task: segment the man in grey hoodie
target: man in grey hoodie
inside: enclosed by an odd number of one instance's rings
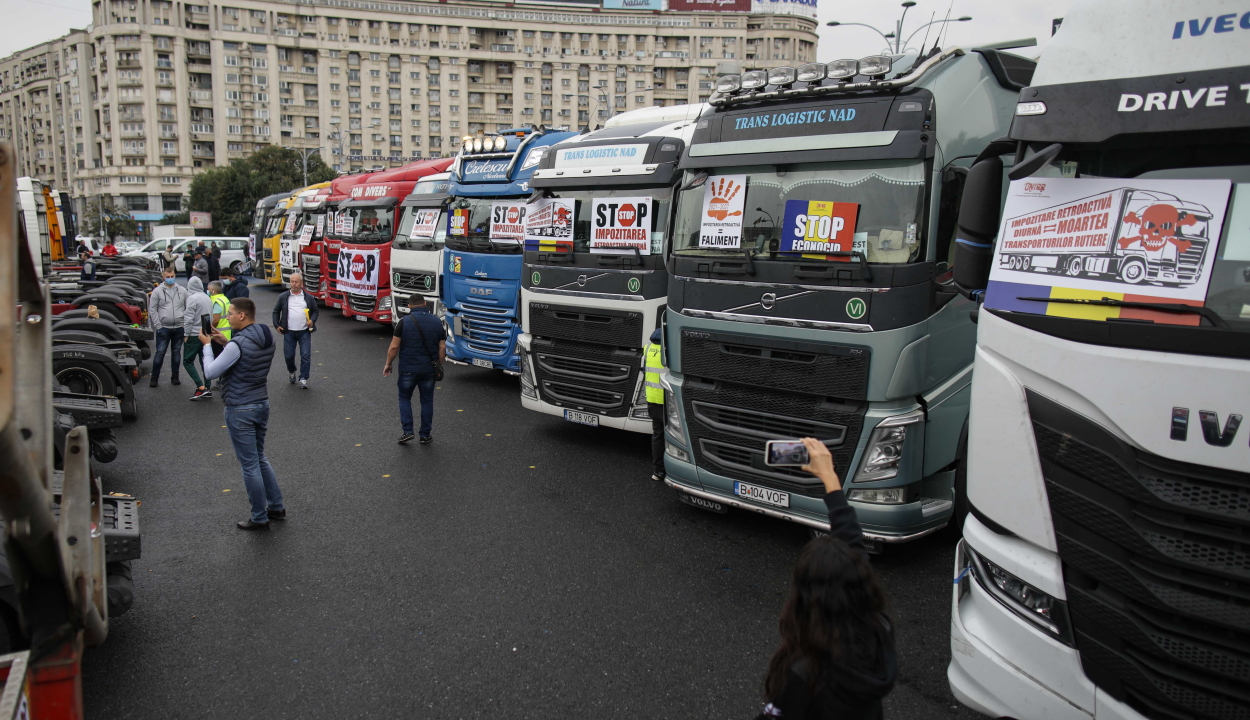
[[[156,346],[152,361],[150,387],[157,387],[163,363],[167,350],[171,351],[170,363],[171,384],[179,385],[178,361],[183,351],[183,320],[187,299],[187,290],[176,284],[174,268],[170,267],[163,270],[163,282],[151,292],[149,300],[149,320],[155,334]]]
[[[182,322],[182,326],[186,340],[182,356],[183,366],[191,380],[195,382],[197,389],[189,399],[193,401],[212,398],[213,394],[194,367],[194,360],[201,355],[202,344],[199,339],[201,327],[201,315],[212,315],[212,303],[199,277],[192,277],[188,282],[188,296],[186,302],[186,309]],[[200,361],[203,367],[203,360],[201,356]]]

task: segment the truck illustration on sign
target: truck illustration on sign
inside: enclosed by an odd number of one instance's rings
[[[1207,207],[1162,191],[1127,188],[1115,189],[1007,219],[1003,224],[999,265],[1007,270],[1059,273],[1076,278],[1088,278],[1137,285],[1145,283],[1176,287],[1192,285],[1201,278],[1208,241],[1208,225],[1213,213]]]

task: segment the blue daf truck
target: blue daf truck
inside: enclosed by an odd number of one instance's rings
[[[827,445],[872,549],[924,537],[955,519],[964,450],[976,329],[973,304],[955,292],[949,267],[964,177],[982,147],[1007,131],[1019,93],[1031,76],[1033,62],[996,46],[834,61],[722,77],[683,154],[672,235],[664,348],[667,362],[667,482],[689,503],[711,510],[746,509],[820,530],[828,527],[821,482],[799,468],[767,465],[765,441],[811,436]]]
[[[451,169],[450,200],[447,206],[442,296],[445,312],[448,361],[520,374],[520,360],[515,341],[521,330],[519,300],[524,244],[525,206],[531,192],[529,179],[549,147],[576,133],[546,131],[541,128],[518,128],[466,139]]]

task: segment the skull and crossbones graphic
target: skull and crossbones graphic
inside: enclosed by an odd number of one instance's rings
[[[1192,246],[1191,242],[1176,234],[1181,227],[1196,225],[1198,221],[1196,217],[1169,204],[1159,203],[1147,207],[1139,217],[1135,211],[1130,211],[1124,218],[1125,223],[1138,225],[1138,235],[1133,237],[1123,237],[1118,241],[1121,248],[1127,248],[1135,243],[1140,243],[1142,248],[1150,252],[1157,252],[1165,248],[1168,243],[1175,245],[1178,253],[1184,253]]]

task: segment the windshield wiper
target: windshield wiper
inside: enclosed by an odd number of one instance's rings
[[[872,281],[873,277],[865,255],[859,251],[836,251],[832,252],[821,252],[822,255],[838,257],[848,257],[858,260],[862,278],[865,281]]]
[[[751,248],[747,247],[743,247],[743,251],[747,262],[747,274],[754,276],[756,272],[753,260],[753,254]]]
[[[1132,308],[1154,310],[1165,312],[1197,314],[1208,320],[1217,328],[1229,328],[1228,324],[1214,311],[1204,306],[1194,306],[1181,303],[1158,303],[1126,301],[1106,297],[1099,299],[1023,297],[1017,296],[1017,300],[1033,301],[1037,302]]]

